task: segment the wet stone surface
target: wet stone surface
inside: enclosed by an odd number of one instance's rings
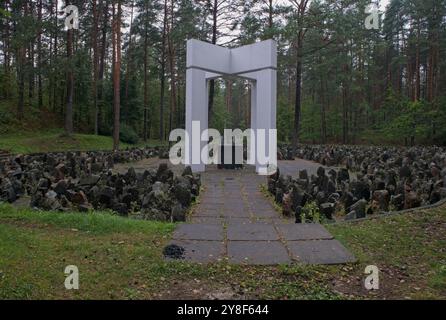
[[[305,264],[322,264],[331,265],[348,263],[356,261],[355,260],[354,256],[345,249],[339,241],[335,240],[309,240],[305,241],[294,241],[288,242],[288,247],[290,250],[292,256],[295,260]]]
[[[221,261],[225,251],[225,246],[224,242],[218,241],[203,241],[181,240],[174,240],[171,244],[184,248],[183,258],[182,260],[190,262],[203,263],[211,263]],[[166,259],[171,260],[170,257]]]
[[[175,240],[193,240],[216,241],[224,241],[223,232],[223,225],[219,224],[181,224],[174,233],[173,238]]]
[[[286,249],[280,241],[229,241],[228,246],[228,250],[229,262],[237,264],[260,265],[273,265],[291,263],[291,260]]]
[[[289,241],[317,240],[330,240],[334,237],[322,226],[318,224],[280,224],[276,226],[278,230],[282,235],[284,240]]]
[[[295,224],[293,219],[286,219],[278,213],[270,201],[261,190],[261,185],[267,182],[265,177],[257,176],[251,168],[232,171],[209,168],[202,176],[203,191],[187,223],[179,226],[175,232],[171,243],[184,248],[183,261],[201,263],[213,263],[226,260],[233,264],[264,265],[272,265],[298,263],[331,264],[346,263],[354,261],[354,257],[338,242],[334,240],[327,230],[322,225],[314,224]]]
[[[279,236],[275,229],[273,224],[248,223],[250,224],[229,224],[227,231],[228,235],[227,237],[228,241],[279,241]]]

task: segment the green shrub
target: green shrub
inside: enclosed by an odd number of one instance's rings
[[[10,132],[14,127],[19,125],[20,124],[15,115],[15,114],[9,111],[4,109],[0,109],[0,134],[6,134]]]
[[[139,140],[139,136],[138,135],[134,129],[127,125],[121,125],[120,130],[120,141],[121,141],[128,144],[137,144]]]
[[[312,201],[314,202],[308,202],[305,206],[302,211],[301,218],[302,221],[308,221],[316,223],[318,223],[322,222],[321,216],[320,213],[319,208],[316,202]]]

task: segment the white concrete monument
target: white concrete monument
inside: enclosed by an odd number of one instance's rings
[[[189,137],[192,137],[192,122],[200,122],[200,136],[208,127],[208,89],[209,81],[224,76],[237,76],[249,80],[252,86],[251,111],[251,128],[255,133],[266,132],[266,139],[255,139],[257,151],[260,143],[265,145],[266,154],[276,159],[277,146],[270,148],[268,132],[272,129],[276,129],[276,122],[277,50],[275,41],[269,40],[237,48],[230,49],[195,40],[189,40],[187,44],[186,107],[186,131]],[[200,147],[189,142],[185,163],[190,164],[194,172],[205,172],[205,163],[192,161],[193,155],[198,153],[199,158],[200,151],[207,143],[205,137]],[[256,156],[256,173],[265,172],[268,165],[260,164]],[[275,154],[269,154],[271,149]]]

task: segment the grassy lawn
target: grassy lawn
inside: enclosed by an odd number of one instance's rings
[[[382,286],[384,291],[392,292],[391,297],[426,299],[424,298],[437,298],[446,299],[446,206],[438,209],[421,211],[412,214],[398,215],[378,220],[372,220],[358,223],[327,226],[334,236],[349,248],[356,256],[362,265],[377,265],[382,273]]]
[[[357,264],[342,266],[287,266],[265,267],[231,266],[224,262],[207,266],[180,262],[165,262],[161,251],[168,241],[174,228],[173,224],[131,220],[104,213],[57,213],[15,209],[8,205],[0,205],[0,299],[24,298],[29,299],[165,299],[178,298],[201,299],[211,298],[294,299],[431,298],[446,299],[446,209],[353,224],[330,226],[329,230],[360,258]],[[380,267],[381,290],[371,293],[363,290],[364,270],[369,263]],[[64,287],[64,270],[67,265],[77,265],[80,273],[80,290],[67,292]]]
[[[29,133],[29,132],[4,135],[0,135],[0,150],[7,150],[14,154],[19,153],[34,153],[45,152],[68,151],[79,151],[102,150],[111,150],[113,146],[113,141],[111,137],[82,134],[76,134],[72,137],[68,137],[63,135],[61,130],[52,130],[45,132]],[[165,145],[157,140],[151,140],[146,143],[142,142],[136,145],[129,145],[121,142],[121,148],[134,147],[154,146]]]

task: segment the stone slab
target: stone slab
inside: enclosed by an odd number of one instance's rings
[[[240,202],[238,201],[242,200],[242,194],[240,190],[236,192],[238,193],[230,194],[225,194],[221,197],[225,200],[225,203],[236,202]]]
[[[253,217],[256,218],[274,218],[279,217],[277,212],[276,211],[268,210],[253,210],[251,209],[252,214],[253,212]]]
[[[218,262],[222,260],[225,252],[225,247],[224,242],[218,241],[201,241],[179,240],[175,240],[170,243],[181,247],[185,250],[183,255],[184,259],[175,261],[181,261],[203,263],[209,263]],[[173,260],[172,258],[167,260]]]
[[[222,217],[227,218],[225,219],[236,218],[251,218],[251,215],[248,209],[232,210],[226,209],[222,211]]]
[[[271,218],[255,217],[251,219],[253,223],[266,224],[268,224],[273,225],[276,219],[277,218]]]
[[[277,228],[279,232],[286,241],[316,240],[330,240],[334,238],[322,225],[318,224],[287,224],[277,224]]]
[[[254,202],[256,201],[252,202],[249,199],[248,201],[250,210],[254,212],[275,212],[275,213],[277,212],[273,206],[269,204],[261,204]]]
[[[241,199],[241,196],[240,196],[236,199],[224,197],[225,201],[223,207],[227,209],[236,209],[241,208],[243,209],[247,207],[247,203],[245,200]]]
[[[234,225],[247,224],[251,224],[254,222],[250,219],[252,218],[244,217],[228,217],[225,219],[225,223],[228,225]]]
[[[199,203],[196,208],[196,209],[209,210],[219,210],[223,209],[224,204],[210,203]]]
[[[202,197],[204,198],[200,198],[200,203],[201,205],[212,206],[222,206],[225,202],[222,196],[221,198],[218,197]]]
[[[264,195],[258,196],[252,196],[248,195],[247,198],[248,201],[250,201],[250,205],[251,205],[254,207],[261,207],[266,206],[273,207],[271,201],[267,199],[266,199]]]
[[[204,224],[198,223],[200,224],[182,224],[178,226],[173,235],[173,240],[195,240],[218,241],[224,241],[223,229],[223,225],[213,224]]]
[[[285,248],[281,242],[277,241],[228,241],[228,257],[230,263],[238,264],[259,265],[269,265],[288,264],[292,262]]]
[[[194,224],[220,224],[224,223],[225,220],[221,218],[217,217],[207,217],[195,216],[195,215],[190,218],[190,222]]]
[[[298,262],[306,264],[325,265],[334,265],[339,264],[352,263],[356,261],[355,257],[337,240],[308,240],[304,241],[291,241],[287,243],[289,249],[293,258]]]
[[[217,218],[221,217],[222,210],[218,208],[210,209],[212,208],[203,208],[199,207],[195,209],[193,215],[195,217],[206,217]]]
[[[279,236],[272,224],[256,223],[249,224],[244,224],[240,225],[232,224],[228,225],[227,232],[228,233],[227,237],[229,241],[274,241],[279,240]]]

